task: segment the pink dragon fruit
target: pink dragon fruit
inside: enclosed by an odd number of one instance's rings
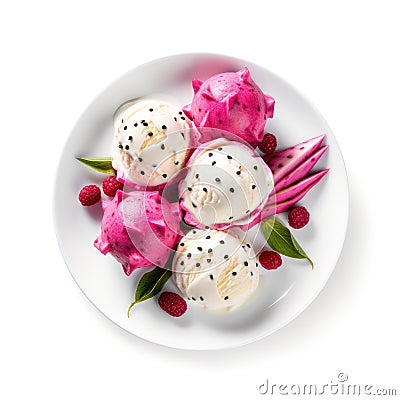
[[[194,79],[192,83],[195,94],[191,103],[183,108],[184,113],[192,120],[197,127],[207,127],[221,129],[232,133],[245,140],[254,147],[262,140],[264,133],[264,129],[267,119],[273,117],[275,101],[271,96],[264,94],[251,78],[248,68],[246,67],[237,72],[229,72],[216,75],[208,79],[204,82]],[[206,137],[202,142],[208,141],[211,139]]]
[[[111,253],[115,259],[121,263],[125,274],[129,276],[135,268],[146,267],[155,265],[163,267],[169,257],[171,250],[182,237],[179,227],[181,216],[178,203],[168,203],[158,192],[146,191],[138,191],[127,193],[118,190],[113,200],[103,200],[103,206],[104,212],[102,224],[102,232],[93,244],[103,254]]]

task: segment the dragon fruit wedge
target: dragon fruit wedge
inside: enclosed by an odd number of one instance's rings
[[[319,136],[308,140],[286,149],[281,150],[264,157],[264,160],[270,168],[273,174],[275,187],[283,188],[277,184],[286,176],[287,176],[306,160],[311,159],[313,154],[321,145],[326,135],[321,135]]]
[[[209,127],[224,130],[232,133],[247,141],[254,147],[263,139],[264,129],[267,119],[273,117],[275,100],[271,96],[264,94],[252,79],[248,68],[244,67],[240,71],[223,73],[213,76],[203,82],[196,79],[191,82],[194,90],[194,95],[192,103],[182,108],[187,117],[191,119],[197,127]]]

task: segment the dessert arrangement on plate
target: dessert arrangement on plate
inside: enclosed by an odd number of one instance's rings
[[[124,103],[116,110],[114,118],[114,133],[110,132],[110,156],[105,158],[76,157],[79,161],[106,175],[101,188],[96,185],[90,184],[82,188],[78,196],[82,206],[92,206],[101,200],[103,212],[100,234],[93,244],[103,254],[110,254],[122,267],[127,277],[143,267],[146,271],[132,290],[132,303],[127,305],[127,317],[131,316],[136,305],[157,296],[159,306],[172,317],[180,317],[188,311],[188,306],[200,306],[212,311],[233,311],[246,304],[251,305],[251,300],[258,289],[259,277],[283,266],[283,259],[306,259],[314,269],[312,260],[293,235],[293,230],[300,229],[308,224],[311,214],[300,202],[309,191],[322,180],[329,170],[313,171],[314,166],[327,150],[323,134],[285,149],[278,149],[279,135],[266,131],[267,120],[274,117],[275,98],[264,93],[251,77],[247,66],[238,71],[220,73],[203,81],[193,79],[194,96],[190,104],[185,105],[150,94]],[[256,253],[248,232],[261,229],[265,239],[265,247]],[[164,286],[170,278],[174,283],[175,291],[163,291]]]

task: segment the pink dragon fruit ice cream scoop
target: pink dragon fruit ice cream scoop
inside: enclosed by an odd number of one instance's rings
[[[115,259],[121,263],[125,274],[129,276],[136,268],[155,266],[163,267],[169,257],[171,250],[182,237],[179,227],[181,216],[178,203],[168,203],[158,192],[150,191],[138,191],[126,193],[119,190],[113,200],[103,200],[103,208],[104,212],[101,233],[94,243],[95,247],[103,254],[110,253]]]
[[[237,72],[229,72],[216,75],[203,82],[194,78],[192,82],[193,88],[195,93],[192,102],[184,107],[183,110],[187,117],[191,119],[197,127],[205,127],[216,128],[228,131],[240,137],[255,147],[262,140],[264,133],[264,129],[267,119],[273,117],[275,100],[271,96],[264,94],[251,78],[248,68],[246,67]],[[207,137],[203,142],[208,141]]]

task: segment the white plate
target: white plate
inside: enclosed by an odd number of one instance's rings
[[[288,83],[265,69],[246,61],[226,56],[202,54],[184,54],[156,60],[133,69],[115,81],[96,97],[77,122],[65,146],[60,162],[56,179],[54,208],[56,233],[64,259],[74,279],[88,299],[107,317],[124,329],[144,339],[167,346],[186,349],[217,349],[238,346],[263,338],[285,325],[305,309],[323,288],[334,268],[344,241],[348,217],[348,186],[345,168],[338,144],[326,122],[313,105]],[[222,315],[209,313],[199,307],[189,305],[188,312],[180,318],[172,318],[160,309],[155,298],[134,307],[130,320],[126,315],[126,310],[133,297],[136,283],[143,271],[134,272],[128,279],[119,265],[111,256],[103,256],[94,248],[93,243],[100,231],[101,211],[99,204],[91,208],[82,207],[76,198],[82,186],[91,183],[101,184],[102,176],[74,160],[76,156],[98,157],[110,155],[113,129],[113,113],[119,105],[130,99],[155,93],[170,95],[181,101],[182,105],[190,102],[192,95],[191,78],[205,79],[217,73],[238,70],[245,65],[249,67],[253,78],[263,91],[273,96],[276,100],[275,117],[267,122],[267,130],[276,133],[281,148],[290,146],[312,137],[325,133],[329,151],[317,164],[317,169],[330,168],[329,174],[301,201],[311,212],[311,221],[306,228],[295,232],[295,236],[317,266],[312,270],[307,262],[285,258],[283,266],[276,271],[263,271],[258,291],[250,303],[238,311]],[[168,282],[166,288],[175,290],[172,282]]]

